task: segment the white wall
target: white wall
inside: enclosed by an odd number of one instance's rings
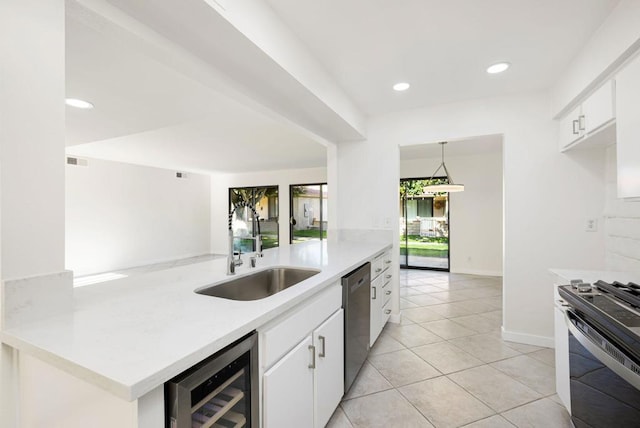
[[[234,187],[268,186],[275,185],[279,186],[279,246],[289,245],[289,209],[290,203],[289,186],[294,184],[322,183],[327,181],[327,168],[321,168],[296,169],[273,171],[266,171],[237,174],[215,174],[211,176],[211,249],[213,253],[226,254],[228,250],[228,213],[229,209],[228,194],[229,188]],[[329,186],[329,205],[332,200],[332,188]]]
[[[450,272],[502,276],[502,246],[503,242],[502,231],[502,185],[502,152],[494,152],[485,154],[462,156],[446,156],[446,164],[456,183],[465,184],[465,191],[460,193],[450,193]],[[407,178],[429,176],[441,162],[440,158],[424,159],[404,160],[400,162],[400,177]]]
[[[9,279],[58,272],[64,268],[64,184],[64,168],[65,108],[63,101],[65,96],[64,29],[64,1],[43,2],[38,0],[26,0],[19,2],[1,2],[0,7],[0,142],[1,223],[2,279]]]
[[[66,265],[76,276],[119,269],[209,253],[210,231],[210,176],[190,173],[183,179],[176,178],[175,171],[88,158],[88,166],[66,166]]]
[[[369,212],[380,213],[381,218],[398,219],[397,187],[400,174],[398,146],[494,134],[503,134],[504,186],[504,315],[503,326],[506,338],[552,346],[553,328],[553,294],[548,268],[561,267],[591,269],[604,267],[604,233],[585,233],[584,225],[587,218],[603,216],[604,164],[601,153],[588,152],[562,155],[557,148],[557,125],[552,119],[550,98],[547,94],[475,100],[404,112],[373,118],[370,123],[368,141],[338,145],[338,227],[360,229],[392,229],[396,244],[399,237],[399,230],[395,220],[388,228],[375,217],[363,217],[360,207],[369,206]],[[394,312],[399,313],[399,301],[394,301]],[[393,251],[397,267],[397,244]]]
[[[604,226],[606,235],[606,268],[614,271],[640,271],[640,202],[617,198],[617,179],[616,144],[606,148],[606,197],[605,222]]]

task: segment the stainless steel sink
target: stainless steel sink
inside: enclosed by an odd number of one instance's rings
[[[194,291],[199,294],[235,300],[245,301],[261,299],[275,294],[319,273],[321,270],[284,267],[277,267],[264,270],[240,277],[202,287]]]

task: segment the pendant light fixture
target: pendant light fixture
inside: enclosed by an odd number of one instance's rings
[[[444,161],[444,146],[448,142],[440,142],[442,149],[442,161],[440,165],[432,175],[429,181],[432,181],[440,169],[443,169],[446,174],[446,183],[436,184],[430,185],[423,187],[423,192],[427,193],[450,192],[459,192],[464,191],[464,185],[460,184],[455,184],[448,171]]]

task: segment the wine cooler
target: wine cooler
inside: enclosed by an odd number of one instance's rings
[[[257,334],[253,332],[165,383],[166,417],[166,428],[240,428],[245,427],[258,428]]]

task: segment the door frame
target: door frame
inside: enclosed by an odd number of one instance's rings
[[[293,187],[310,186],[321,186],[320,189],[320,241],[324,240],[323,239],[323,213],[322,215],[323,209],[322,186],[326,186],[329,184],[326,182],[321,182],[317,183],[289,184],[289,215],[288,219],[289,227],[289,243],[293,245],[293,224],[291,223],[293,218],[293,193],[292,191]]]
[[[407,198],[406,197],[402,199],[405,223],[405,242],[406,254],[403,256],[399,254],[400,264],[400,268],[405,269],[428,270],[447,272],[450,272],[451,266],[451,233],[450,216],[451,206],[450,193],[447,191],[447,201],[448,205],[447,216],[448,240],[447,263],[447,268],[419,266],[412,266],[408,264],[409,251],[408,247],[407,218],[407,205],[406,207]],[[400,178],[400,185],[403,181],[420,180],[426,180],[433,178],[432,177],[411,177],[407,178]],[[446,179],[447,177],[442,176],[434,177],[434,179]],[[404,264],[401,262],[404,257]]]

